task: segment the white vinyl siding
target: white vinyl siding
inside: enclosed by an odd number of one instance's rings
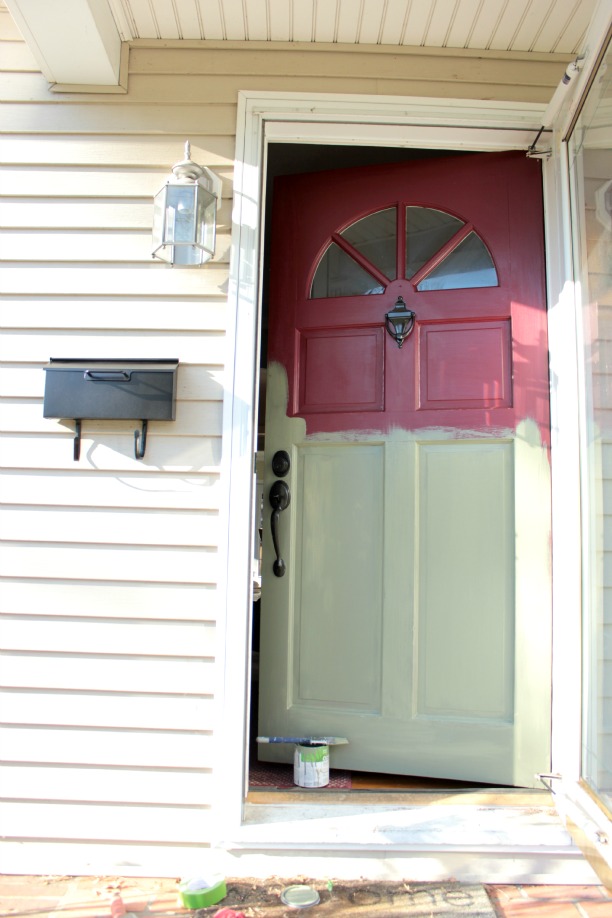
[[[149,98],[151,91],[159,102],[167,103],[175,99],[181,83],[177,78],[177,57],[189,74],[191,99],[215,99],[215,106],[202,105],[202,109],[219,127],[233,124],[237,91],[252,89],[285,92],[372,94],[390,96],[419,96],[449,98],[480,98],[532,102],[548,101],[563,73],[563,54],[552,58],[541,55],[475,53],[417,48],[409,52],[377,46],[366,49],[352,46],[277,45],[261,44],[242,46],[237,42],[225,46],[212,42],[201,49],[175,46],[154,50],[145,42],[136,42],[130,53],[130,96]]]
[[[1,58],[3,91],[0,190],[1,328],[0,419],[3,478],[1,492],[0,680],[1,824],[9,843],[3,869],[19,869],[10,842],[51,838],[76,871],[107,869],[139,855],[138,844],[155,841],[172,854],[170,871],[209,841],[214,717],[217,560],[225,319],[234,127],[202,139],[203,112],[194,120],[187,105],[153,112],[111,97],[59,98],[51,93],[5,13],[0,15]],[[73,422],[43,418],[44,366],[51,357],[178,357],[176,422],[150,422],[145,459],[134,459],[133,421],[83,421],[80,462],[72,459]],[[189,135],[196,159],[220,173],[225,183],[216,261],[193,273],[152,262],[150,251],[152,197],[179,158]],[[81,842],[102,842],[92,863],[90,849],[73,848]],[[46,860],[32,861],[32,850],[20,862],[44,871]]]
[[[237,91],[241,89],[547,101],[567,62],[523,55],[394,53],[390,49],[326,50],[155,46],[142,41],[131,50],[128,94],[53,94],[0,3],[0,323],[1,500],[0,667],[1,827],[8,842],[5,872],[67,872],[160,871],[173,876],[213,838],[208,811],[221,786],[214,771],[216,706],[223,677],[215,655],[217,604],[221,446],[227,292]],[[83,421],[80,461],[72,461],[73,423],[43,418],[44,366],[51,357],[122,358],[179,358],[176,422],[150,422],[144,461],[134,459],[134,421]],[[152,197],[174,162],[182,158],[185,140],[190,139],[193,160],[214,170],[224,180],[216,257],[201,269],[173,268],[151,261]]]

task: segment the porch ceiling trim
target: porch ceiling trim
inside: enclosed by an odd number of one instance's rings
[[[259,0],[240,5],[234,0],[220,0],[213,4],[178,4],[173,0],[54,0],[0,0],[0,7],[8,9],[54,91],[125,92],[124,64],[131,43],[143,46],[159,43],[166,47],[192,47],[206,41],[232,46],[284,44],[295,49],[342,49],[417,53],[510,58],[523,56],[528,60],[573,59],[581,48],[592,12],[599,0],[554,0],[546,9],[533,0],[507,0],[496,10],[483,3],[476,7],[471,0],[454,0],[454,10],[440,7],[432,0],[416,5],[400,0],[368,5],[356,16],[355,0],[337,0],[335,19],[330,4],[317,4],[312,0],[304,0],[295,6]]]
[[[122,66],[126,61],[127,45],[123,45],[111,10],[107,0],[41,0],[5,0],[6,5],[42,71],[54,90],[63,91],[74,89],[91,91],[118,92],[125,91]]]

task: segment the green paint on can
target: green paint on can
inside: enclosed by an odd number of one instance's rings
[[[296,745],[294,757],[294,782],[297,786],[306,787],[323,787],[329,783],[329,745]]]

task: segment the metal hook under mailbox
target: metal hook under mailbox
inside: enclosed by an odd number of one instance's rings
[[[80,457],[81,435],[81,419],[75,419],[75,434],[73,442],[73,461],[79,461]]]
[[[142,422],[142,431],[134,430],[134,444],[135,458],[140,459],[144,458],[145,453],[148,422],[145,418]]]

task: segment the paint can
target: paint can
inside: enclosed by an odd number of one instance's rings
[[[281,902],[294,908],[306,908],[318,904],[320,901],[319,893],[311,886],[297,884],[284,888],[281,893]]]
[[[309,745],[296,745],[294,755],[294,782],[297,786],[306,787],[325,787],[329,782],[329,746],[321,744],[313,744]]]

